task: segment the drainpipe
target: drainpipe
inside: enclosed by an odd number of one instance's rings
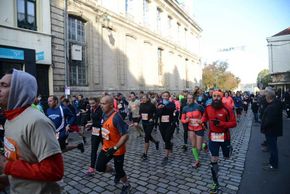
[[[64,60],[65,58],[64,63],[64,70],[65,88],[63,89],[66,89],[68,85],[68,62],[67,64],[68,53],[67,36],[68,33],[66,32],[68,31],[67,26],[68,26],[67,23],[68,18],[67,15],[67,0],[64,0]],[[65,95],[67,98],[67,95],[65,91]]]

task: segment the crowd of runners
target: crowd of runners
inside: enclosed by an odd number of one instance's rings
[[[124,94],[120,93],[114,94],[109,94],[103,91],[102,95],[85,98],[81,94],[70,98],[51,96],[45,102],[40,96],[34,99],[31,108],[44,113],[54,126],[55,136],[60,146],[61,151],[64,152],[77,148],[83,153],[87,140],[84,132],[90,131],[91,135],[91,154],[90,163],[86,175],[91,176],[98,172],[109,172],[115,174],[114,182],[123,184],[121,193],[128,193],[131,189],[127,176],[124,170],[124,161],[126,150],[126,143],[129,137],[129,128],[136,131],[139,137],[144,137],[144,152],[139,156],[145,163],[150,155],[148,152],[151,141],[157,149],[164,148],[164,153],[162,158],[161,164],[165,166],[171,158],[173,151],[178,152],[173,149],[173,134],[183,131],[184,145],[176,145],[181,147],[183,151],[190,149],[192,154],[192,168],[198,168],[202,165],[206,165],[207,161],[201,161],[199,155],[202,150],[210,154],[210,164],[213,183],[211,189],[211,193],[217,193],[219,186],[218,176],[219,168],[219,149],[221,148],[224,159],[230,158],[232,151],[230,129],[236,127],[242,115],[247,113],[250,103],[256,122],[260,122],[259,114],[263,109],[263,94],[251,94],[239,91],[235,92],[229,91],[223,91],[216,89],[205,92],[200,87],[195,87],[193,91],[184,90],[182,93],[172,93],[168,91],[164,91],[160,93],[148,92],[144,92]],[[68,139],[70,132],[77,132],[80,136],[82,141],[78,144],[69,144]],[[159,130],[162,138],[159,140],[151,134],[153,130]],[[55,154],[59,157],[59,152],[55,147]],[[108,164],[113,158],[114,166]],[[26,105],[20,110],[23,111],[27,109]],[[2,85],[7,82],[2,78]],[[1,125],[3,129],[4,123],[1,119]],[[59,158],[59,165],[62,162]],[[53,180],[57,180],[56,176]]]
[[[242,114],[246,114],[250,103],[259,97],[247,93],[216,90],[202,91],[198,86],[192,92],[185,90],[180,93],[170,93],[168,90],[160,93],[149,92],[145,93],[141,91],[137,94],[131,91],[128,95],[122,93],[110,94],[103,92],[100,96],[85,98],[81,95],[75,96],[69,99],[63,96],[58,99],[55,95],[48,98],[48,107],[45,112],[55,125],[58,139],[61,148],[63,152],[76,148],[83,152],[86,142],[85,131],[91,131],[91,161],[87,171],[86,175],[91,176],[98,172],[114,172],[115,176],[114,181],[117,185],[121,181],[124,185],[121,192],[127,193],[131,188],[124,170],[124,157],[126,150],[125,144],[129,137],[129,128],[136,131],[137,136],[136,140],[140,141],[140,137],[144,137],[144,152],[140,155],[140,159],[146,162],[150,156],[148,153],[150,142],[154,144],[156,151],[160,148],[164,148],[164,152],[161,163],[163,165],[167,164],[173,151],[173,145],[172,141],[174,132],[178,133],[183,130],[184,144],[180,146],[184,152],[190,149],[192,154],[192,168],[199,168],[202,164],[206,165],[208,161],[201,161],[199,156],[201,151],[209,152],[211,157],[210,161],[213,183],[211,191],[213,193],[217,192],[219,186],[218,177],[218,172],[219,150],[221,147],[224,158],[229,158],[232,151],[230,140],[230,128],[235,128]],[[73,145],[68,144],[67,140],[70,132],[75,132],[79,133],[82,139],[81,143]],[[157,137],[153,137],[152,131],[159,129],[162,139],[158,141]],[[114,168],[107,163],[114,158]],[[101,145],[101,150],[98,154],[98,149]]]

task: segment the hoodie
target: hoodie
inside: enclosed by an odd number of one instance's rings
[[[8,99],[8,107],[7,105],[8,110],[16,109],[17,108],[24,107],[33,103],[35,98],[37,94],[37,83],[35,77],[25,72],[14,69],[13,68],[13,72],[11,82],[10,93]]]

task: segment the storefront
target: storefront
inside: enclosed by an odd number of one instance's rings
[[[36,64],[36,57],[42,57],[38,55],[37,56],[35,50],[31,49],[14,47],[0,45],[0,77],[1,77],[8,71],[13,68],[20,70],[22,70],[31,74],[36,77],[38,84],[38,94],[43,94],[41,95],[48,96],[49,94],[49,87],[48,76],[49,66],[46,65]]]

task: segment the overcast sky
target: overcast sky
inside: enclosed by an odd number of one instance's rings
[[[194,4],[194,8],[193,8],[195,19],[202,29],[203,29],[201,41],[201,53],[204,61],[210,62],[217,59],[227,60],[229,64],[229,70],[242,79],[242,83],[252,83],[256,82],[256,78],[259,71],[268,67],[268,51],[266,38],[271,36],[289,27],[290,27],[290,0],[192,0]],[[230,48],[235,47],[236,49],[225,52],[216,52],[217,50]]]

